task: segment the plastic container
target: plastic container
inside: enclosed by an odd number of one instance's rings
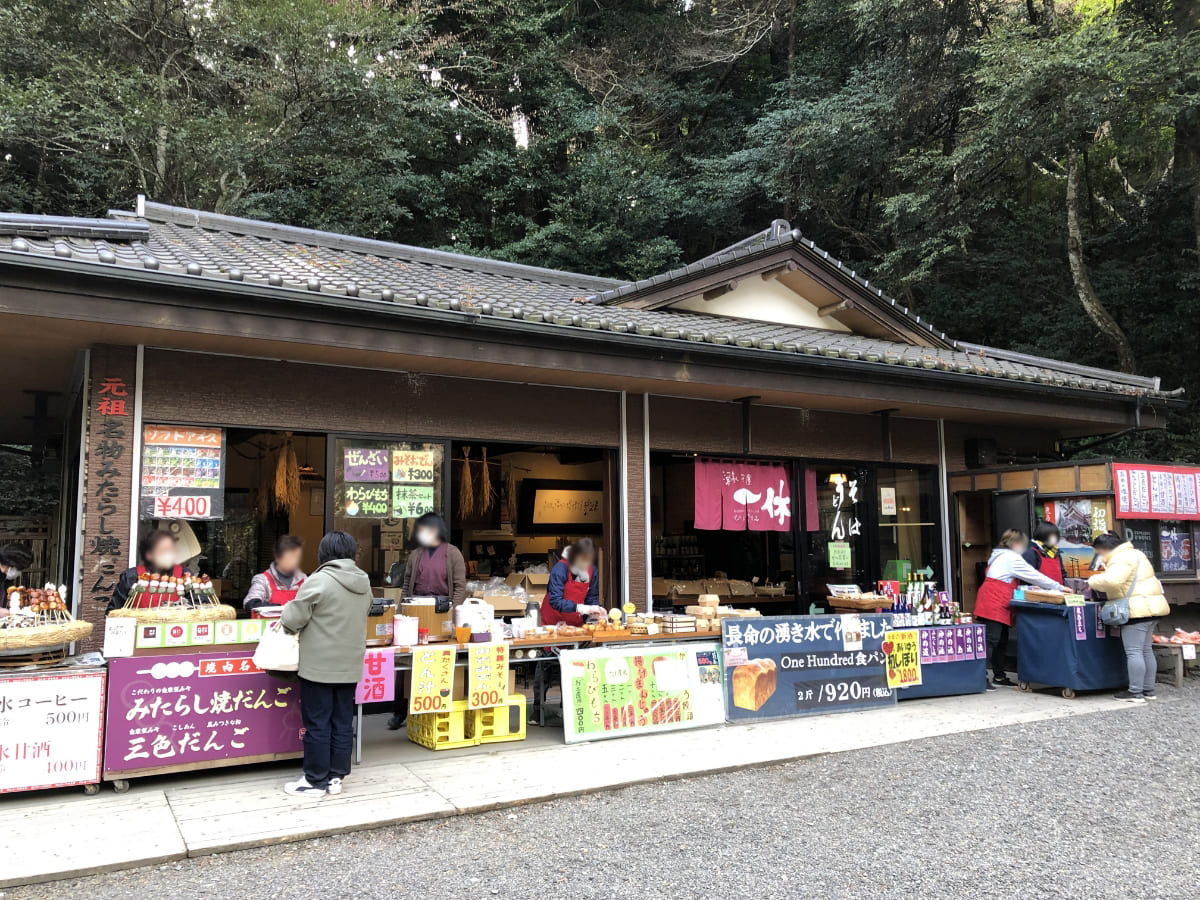
[[[510,694],[506,704],[496,707],[471,710],[465,735],[481,744],[524,740],[527,736],[526,721],[526,708],[527,698],[520,694]]]
[[[407,736],[410,741],[435,751],[478,745],[479,739],[473,734],[467,735],[468,724],[473,720],[473,711],[468,709],[467,700],[455,700],[449,713],[433,713],[409,715],[407,721]]]
[[[395,646],[412,646],[417,644],[419,639],[417,618],[408,616],[395,616],[393,642]]]
[[[489,643],[492,639],[492,635],[490,631],[486,632],[472,632],[470,635],[470,643]]]
[[[471,628],[468,626],[455,626],[455,636],[458,644],[463,644],[470,642],[472,635]]]

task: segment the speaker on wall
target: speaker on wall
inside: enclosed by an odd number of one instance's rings
[[[964,454],[966,467],[972,469],[990,467],[998,465],[998,448],[997,443],[994,439],[986,438],[973,438],[965,441],[964,446]]]

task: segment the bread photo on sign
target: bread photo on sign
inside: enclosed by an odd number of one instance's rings
[[[769,659],[758,659],[734,668],[732,675],[732,685],[733,703],[736,707],[753,711],[759,710],[776,691],[776,663]]]

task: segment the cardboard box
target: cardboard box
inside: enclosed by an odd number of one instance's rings
[[[491,592],[483,594],[483,601],[493,606],[496,617],[507,615],[525,615],[525,601],[510,593]]]
[[[656,598],[665,598],[669,596],[672,583],[669,579],[656,577],[652,579],[652,595]]]
[[[516,588],[521,587],[525,577],[524,573],[518,573],[514,572],[507,576],[504,583],[511,588]]]
[[[529,597],[540,603],[547,593],[549,580],[549,574],[535,574],[531,573],[523,576],[521,586]]]
[[[705,589],[705,581],[682,581],[672,580],[668,597],[676,601],[686,600],[697,601],[701,594],[714,593]]]
[[[714,580],[704,582],[704,594],[716,595],[723,598],[731,596],[730,585],[728,581],[720,581]]]

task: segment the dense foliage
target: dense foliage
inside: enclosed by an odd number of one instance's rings
[[[450,0],[433,5],[375,0],[9,0],[0,6],[0,209],[96,215],[143,192],[153,200],[601,274],[640,277],[706,254],[784,217],[950,332],[969,340],[1153,374],[1200,396],[1194,348],[1200,313],[1200,4],[1181,0]],[[1138,437],[1118,451],[1200,460],[1200,408],[1178,415],[1169,434]]]

